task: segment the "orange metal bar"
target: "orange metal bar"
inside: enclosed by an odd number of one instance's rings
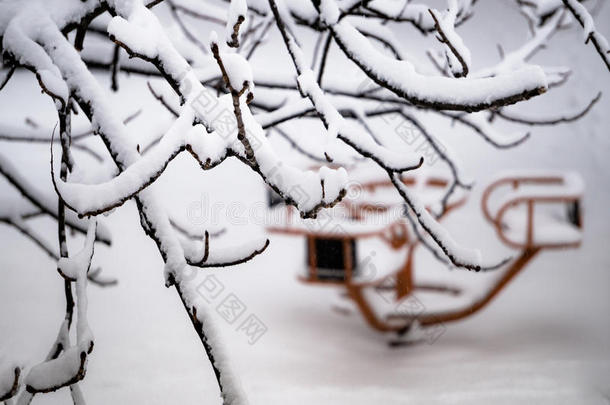
[[[345,276],[345,283],[351,283],[354,268],[354,264],[352,260],[352,251],[350,242],[350,238],[343,238],[343,254],[344,258]]]
[[[528,200],[527,205],[527,211],[528,209],[527,218],[527,245],[525,245],[529,247],[533,246],[534,240],[533,230],[534,212],[534,201],[532,200]]]
[[[528,248],[522,253],[520,257],[516,259],[506,272],[494,285],[485,296],[478,300],[474,303],[464,308],[446,312],[426,315],[419,317],[418,320],[422,326],[426,326],[441,323],[456,321],[472,315],[486,306],[526,265],[530,261],[542,250],[539,248]]]
[[[363,294],[364,286],[347,285],[349,295],[355,302],[367,323],[376,330],[384,332],[393,331],[401,331],[409,327],[410,324],[416,320],[423,326],[430,326],[435,324],[456,321],[472,315],[486,307],[499,293],[525,266],[530,261],[539,253],[541,249],[537,248],[526,249],[518,259],[514,261],[503,276],[494,285],[485,296],[468,306],[451,311],[440,313],[434,313],[426,314],[415,317],[404,316],[401,314],[395,314],[387,319],[382,319],[376,315],[372,307]],[[395,321],[403,320],[400,324],[388,322],[389,318]]]
[[[396,296],[397,300],[401,299],[409,294],[413,291],[413,276],[412,272],[413,260],[415,249],[417,245],[416,243],[412,243],[408,249],[407,258],[403,267],[396,275]]]

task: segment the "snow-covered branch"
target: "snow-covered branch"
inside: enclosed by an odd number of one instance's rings
[[[20,380],[22,371],[19,366],[9,362],[2,365],[2,368],[0,368],[0,402],[9,400],[14,397],[17,393],[20,385]]]
[[[376,50],[369,41],[346,20],[339,20],[339,11],[333,0],[322,0],[319,7],[321,8],[320,18],[327,24],[340,48],[359,68],[378,84],[412,103],[437,109],[460,110],[471,112],[510,104],[536,96],[545,92],[547,88],[547,82],[544,73],[539,67],[531,66],[508,73],[492,77],[457,80],[443,77],[425,76],[417,73],[411,63],[390,58]]]
[[[429,10],[432,17],[434,19],[435,27],[439,35],[440,41],[446,46],[445,54],[448,65],[454,77],[464,77],[468,75],[471,58],[470,50],[465,45],[462,39],[455,30],[455,26],[458,12],[458,0],[449,0],[449,9],[442,16],[438,10],[433,9]]]
[[[602,60],[610,72],[610,47],[608,41],[596,28],[593,18],[587,10],[586,7],[576,0],[562,0],[567,9],[568,9],[583,28],[584,32],[585,43],[591,42],[602,59]]]

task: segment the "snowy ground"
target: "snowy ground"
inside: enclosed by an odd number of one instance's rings
[[[573,125],[533,130],[533,138],[509,153],[494,151],[473,135],[442,127],[447,136],[442,139],[453,146],[468,172],[479,180],[466,207],[445,221],[455,238],[466,245],[482,247],[489,256],[502,251],[489,226],[482,220],[479,209],[480,194],[486,181],[502,168],[560,168],[580,171],[586,182],[584,243],[580,249],[542,253],[485,311],[466,321],[446,325],[445,333],[434,343],[390,349],[384,337],[368,329],[357,313],[346,317],[330,310],[337,291],[300,285],[293,277],[303,261],[304,247],[302,240],[272,236],[270,249],[256,260],[234,269],[201,274],[214,274],[226,288],[218,300],[232,293],[248,307],[245,314],[254,314],[267,325],[267,332],[253,346],[235,324],[220,321],[233,364],[251,404],[610,404],[610,216],[608,212],[610,175],[609,153],[610,97],[608,93],[588,116]],[[207,404],[220,403],[210,365],[173,289],[163,288],[162,263],[155,246],[141,231],[134,205],[129,203],[103,220],[113,230],[114,248],[99,247],[94,262],[108,275],[119,278],[119,286],[107,290],[90,286],[90,322],[97,341],[82,388],[90,404]],[[2,226],[0,230],[1,259],[0,306],[0,353],[30,364],[44,358],[63,315],[62,283],[49,259],[13,230]],[[201,173],[191,158],[186,156],[175,161],[160,180],[167,190],[166,200],[175,214],[198,226],[197,207],[216,202],[238,202],[248,209],[261,206],[266,195],[261,181],[239,164],[230,161],[209,173]],[[581,32],[558,33],[553,50],[542,54],[541,61],[574,66],[575,73],[567,87],[518,107],[526,113],[575,109],[599,91],[609,92],[610,78],[590,46],[578,46]],[[38,91],[30,75],[21,72],[0,95],[0,119],[22,121],[36,105],[40,123],[54,123],[52,106]],[[466,44],[476,40],[486,52],[496,46],[490,38],[499,38],[507,49],[518,42],[503,24],[497,24],[492,14],[504,15],[506,3],[495,2],[463,28]],[[48,184],[48,146],[25,147],[2,144],[0,148],[42,185]],[[418,272],[444,273],[445,280],[483,285],[485,276],[447,271],[424,255],[418,258]],[[152,105],[141,81],[122,79],[125,90],[117,104]],[[227,240],[265,232],[250,219],[245,225],[233,217]],[[39,404],[67,403],[67,391],[36,397]],[[54,231],[52,223],[41,220],[39,224],[52,241]],[[610,6],[596,19],[603,23],[610,21]],[[8,192],[9,186],[1,181],[0,193]],[[212,311],[221,301],[212,301]],[[202,193],[210,193],[207,203]],[[70,246],[76,251],[78,240]]]

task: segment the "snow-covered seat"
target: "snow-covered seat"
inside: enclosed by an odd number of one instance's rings
[[[533,216],[532,229],[531,244],[535,246],[544,246],[548,247],[552,245],[562,246],[579,244],[582,236],[580,228],[563,216],[556,212],[550,212],[547,210],[537,209]],[[521,245],[527,244],[527,231],[528,213],[526,207],[516,207],[507,211],[502,220],[502,225],[504,229],[504,234],[507,239]]]
[[[482,209],[486,219],[494,225],[500,239],[506,244],[515,248],[526,248],[530,247],[551,248],[578,246],[581,240],[580,200],[583,192],[583,182],[577,174],[552,171],[536,172],[524,171],[506,173],[492,182],[485,191],[482,198]]]

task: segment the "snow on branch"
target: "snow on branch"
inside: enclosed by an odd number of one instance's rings
[[[175,122],[158,144],[150,152],[147,156],[139,160],[117,176],[107,182],[98,184],[82,184],[65,182],[58,178],[52,166],[53,183],[58,194],[66,204],[70,208],[77,212],[81,217],[95,215],[107,212],[121,205],[151,184],[161,175],[171,160],[184,150],[184,135],[190,131],[200,129],[192,126],[194,115],[190,108],[185,108],[183,113]],[[52,153],[51,160],[51,166],[54,160]]]
[[[26,390],[31,394],[51,392],[76,383],[84,378],[86,371],[87,356],[93,351],[93,337],[87,319],[87,277],[94,251],[96,220],[90,220],[84,246],[80,252],[71,258],[63,257],[58,261],[58,269],[65,277],[76,282],[77,310],[77,342],[75,346],[69,347],[69,336],[65,333],[60,333],[63,352],[56,357],[48,360],[33,367],[25,377]]]
[[[17,394],[20,385],[20,381],[22,370],[18,365],[11,362],[7,362],[0,367],[0,402],[9,400]]]
[[[426,76],[417,73],[410,62],[393,59],[381,53],[373,47],[371,43],[346,20],[338,20],[332,17],[337,14],[328,12],[321,17],[328,25],[337,43],[344,53],[376,83],[414,104],[437,109],[459,110],[471,112],[510,104],[536,96],[545,92],[547,88],[546,78],[541,68],[534,66],[525,67],[512,72],[491,77],[456,80],[444,77]],[[336,5],[333,0],[322,0],[329,10],[336,10]]]
[[[346,124],[345,120],[326,96],[315,79],[313,71],[306,65],[304,56],[302,51],[287,29],[280,12],[282,2],[270,0],[270,5],[275,17],[277,26],[281,33],[298,75],[297,80],[299,89],[303,95],[308,98],[327,129],[327,144],[337,138],[350,146],[363,156],[373,159],[381,166],[394,172],[403,172],[419,168],[423,162],[423,158],[414,154],[400,155],[393,153],[375,142],[367,136],[363,136]],[[327,155],[327,160],[331,157]]]
[[[562,0],[567,9],[568,9],[583,28],[584,32],[584,37],[585,43],[591,42],[602,59],[602,60],[610,72],[610,47],[606,38],[596,29],[594,21],[592,17],[585,7],[585,6],[576,0]]]
[[[34,72],[41,87],[55,100],[66,106],[69,92],[68,88],[61,75],[61,73],[48,54],[35,42],[34,38],[45,33],[36,32],[36,28],[40,23],[42,27],[48,26],[41,21],[44,17],[44,11],[28,7],[20,14],[10,21],[4,33],[3,40],[3,49],[11,53],[19,63],[28,67]]]
[[[458,12],[458,0],[449,0],[449,9],[442,15],[438,10],[430,9],[429,11],[434,21],[436,29],[439,35],[439,39],[445,46],[445,54],[448,65],[454,77],[464,77],[468,75],[471,58],[470,50],[465,45],[462,39],[455,30],[456,19]]]
[[[484,262],[479,251],[475,249],[470,249],[464,248],[455,242],[448,232],[428,211],[425,207],[414,194],[401,180],[396,174],[391,174],[390,178],[392,182],[409,207],[415,214],[418,223],[434,241],[435,243],[449,259],[453,265],[475,271],[481,271],[494,270],[504,265],[510,259],[506,259],[498,263],[488,262]]]
[[[241,25],[246,21],[246,16],[248,10],[246,0],[231,0],[229,5],[226,29],[226,42],[228,46],[235,48],[239,47],[241,34],[240,29]]]
[[[185,99],[186,103],[194,108],[198,118],[212,134],[208,137],[188,137],[186,149],[196,157],[204,168],[209,168],[221,161],[228,155],[240,156],[249,162],[248,151],[242,149],[236,150],[231,146],[240,135],[235,126],[228,131],[220,129],[214,135],[214,128],[210,123],[215,117],[211,112],[197,107],[202,99],[218,107],[214,109],[214,113],[222,112],[230,100],[225,97],[218,97],[201,85],[181,55],[167,44],[167,38],[157,37],[157,46],[138,49],[139,43],[137,39],[147,27],[155,27],[154,19],[146,27],[136,25],[132,31],[132,23],[120,17],[115,17],[109,25],[108,29],[117,42],[124,46],[130,54],[151,60],[169,78],[173,88]],[[340,170],[328,170],[313,177],[311,172],[303,172],[282,163],[271,149],[262,129],[254,120],[249,120],[246,132],[252,135],[260,146],[256,152],[258,156],[253,167],[264,179],[268,184],[277,189],[288,201],[299,209],[304,217],[315,216],[319,209],[336,203],[343,195],[341,186],[335,189],[334,184],[345,183],[345,174]],[[247,70],[237,55],[232,55],[229,69],[235,69],[234,80],[239,82],[241,73]],[[294,189],[298,185],[302,186],[308,196],[307,201],[297,201]],[[154,18],[146,9],[133,12],[143,19]],[[276,176],[281,176],[287,184],[280,184],[270,177],[277,172]],[[318,186],[323,182],[330,190],[325,191]],[[249,113],[244,112],[244,122],[248,121]]]
[[[514,71],[522,69],[528,66],[527,62],[540,50],[544,48],[550,39],[560,26],[564,16],[563,10],[554,10],[556,11],[539,26],[533,27],[533,31],[530,38],[517,49],[505,54],[502,50],[502,60],[494,66],[482,69],[472,74],[472,77],[483,78],[509,74]],[[552,69],[549,73],[549,68],[543,68],[549,79],[549,86],[551,85]]]
[[[87,351],[82,351],[80,347],[76,346],[66,350],[58,357],[35,366],[30,371],[25,379],[26,389],[29,393],[48,393],[76,383],[84,378],[86,371]]]
[[[193,243],[184,243],[185,254],[189,265],[201,268],[216,268],[232,266],[249,261],[254,257],[264,252],[269,245],[269,239],[266,238],[254,239],[240,246],[235,246],[216,248],[210,251],[210,237],[208,232],[206,231],[200,247]]]

